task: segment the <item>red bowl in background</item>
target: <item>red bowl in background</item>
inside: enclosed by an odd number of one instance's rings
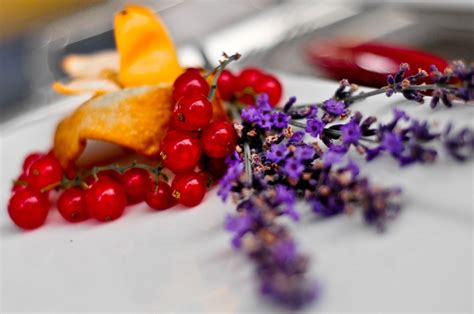
[[[434,63],[441,71],[449,65],[446,60],[433,54],[419,50],[397,45],[378,42],[365,42],[350,40],[341,38],[314,42],[309,45],[306,50],[306,54],[310,63],[326,74],[330,78],[340,80],[344,78],[349,80],[352,83],[378,88],[387,85],[386,76],[397,72],[401,63],[407,63],[411,66],[408,75],[415,74],[419,68],[429,71],[430,66]],[[425,82],[429,83],[429,79]]]

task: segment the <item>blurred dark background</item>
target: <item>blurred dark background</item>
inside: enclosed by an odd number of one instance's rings
[[[244,57],[239,66],[255,64],[269,69],[319,77],[327,77],[327,73],[308,62],[307,53],[309,44],[330,39],[374,41],[406,46],[435,54],[447,60],[460,59],[469,62],[474,61],[474,1],[319,1],[303,0],[299,1],[269,0],[178,0],[140,1],[135,3],[148,5],[161,15],[177,45],[182,63],[186,65],[212,66],[218,59],[222,51],[243,53]],[[21,119],[22,114],[50,104],[60,97],[51,91],[50,86],[53,81],[66,78],[60,66],[61,58],[70,53],[86,53],[114,48],[112,26],[113,14],[129,1],[85,0],[0,0],[0,124],[5,125],[14,118]]]

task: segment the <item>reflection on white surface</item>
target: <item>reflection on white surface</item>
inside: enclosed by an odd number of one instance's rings
[[[398,71],[399,65],[389,58],[374,54],[370,53],[362,53],[355,56],[355,63],[360,67],[368,71],[379,73],[395,73]]]

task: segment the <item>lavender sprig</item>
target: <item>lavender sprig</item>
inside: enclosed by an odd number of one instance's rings
[[[405,112],[398,109],[394,109],[392,121],[385,123],[381,123],[375,128],[376,117],[370,116],[364,119],[361,113],[357,112],[352,115],[350,121],[346,123],[326,126],[318,118],[309,119],[304,123],[296,121],[290,121],[291,124],[304,129],[313,137],[320,139],[331,149],[340,145],[345,148],[344,155],[352,145],[359,153],[365,154],[368,161],[372,160],[385,152],[389,154],[400,162],[400,165],[404,166],[415,163],[433,163],[439,153],[428,144],[438,141],[442,143],[448,155],[460,161],[464,161],[474,156],[474,130],[465,128],[453,135],[451,124],[444,132],[435,132],[430,124],[426,121],[422,121],[409,117]],[[318,125],[317,132],[313,125]]]
[[[226,218],[226,229],[233,233],[232,243],[235,248],[242,250],[255,262],[262,293],[281,303],[291,307],[300,307],[312,301],[317,295],[317,286],[306,277],[308,258],[297,252],[295,242],[279,219],[284,215],[295,221],[300,220],[300,214],[295,207],[296,202],[301,201],[308,203],[316,215],[326,217],[344,213],[350,214],[359,209],[368,224],[376,226],[378,230],[384,230],[387,221],[396,216],[400,208],[395,198],[401,191],[397,188],[387,189],[373,186],[366,178],[360,177],[358,166],[351,159],[343,166],[338,165],[348,148],[343,145],[331,144],[330,149],[324,151],[316,142],[309,144],[303,141],[305,134],[314,135],[316,131],[312,128],[301,132],[295,132],[292,127],[275,119],[275,114],[286,116],[284,122],[292,118],[289,114],[273,111],[268,103],[268,98],[264,94],[258,98],[256,107],[245,108],[242,112],[242,123],[236,126],[240,141],[235,153],[228,159],[229,169],[221,181],[218,193],[225,201],[230,194],[236,205],[236,212]],[[326,126],[322,120],[318,120],[315,112],[307,115]]]
[[[324,108],[324,103],[332,100],[341,103],[347,108],[355,102],[377,95],[384,94],[389,97],[397,93],[401,93],[406,99],[420,103],[424,103],[424,96],[423,91],[432,91],[432,99],[430,103],[431,108],[435,108],[440,101],[447,107],[452,107],[454,100],[462,101],[466,103],[474,100],[474,65],[466,66],[462,61],[455,61],[441,73],[436,66],[432,65],[429,73],[423,70],[419,69],[417,73],[413,75],[407,76],[409,65],[405,63],[401,64],[398,72],[387,76],[387,86],[367,92],[363,92],[355,95],[358,86],[350,83],[345,79],[341,81],[332,98],[322,103],[316,105]],[[312,104],[299,104],[292,107],[299,109],[310,106],[315,106]],[[425,84],[422,80],[426,79],[429,75],[432,84]]]
[[[422,91],[433,90],[432,108],[440,101],[449,107],[454,99],[460,99],[466,102],[473,100],[473,67],[468,69],[461,63],[454,63],[452,69],[446,69],[443,75],[435,68],[431,69],[432,85],[418,84],[420,80],[426,78],[428,74],[421,70],[414,75],[407,76],[408,65],[402,64],[398,73],[387,77],[388,85],[380,89],[355,95],[358,87],[343,79],[333,98],[321,103],[295,106],[296,98],[292,97],[281,110],[272,109],[265,94],[257,96],[255,106],[242,109],[242,122],[235,125],[240,140],[234,153],[227,159],[228,169],[221,181],[218,194],[224,201],[231,197],[236,204],[236,212],[227,216],[225,226],[232,234],[232,243],[235,248],[244,252],[254,261],[261,293],[274,301],[293,308],[298,308],[313,301],[318,295],[318,286],[306,276],[308,268],[308,257],[298,252],[296,243],[280,218],[285,216],[297,222],[301,217],[295,206],[297,202],[306,202],[316,215],[323,217],[361,212],[365,222],[380,231],[386,228],[387,222],[398,215],[400,208],[397,199],[401,192],[400,188],[383,188],[372,185],[368,179],[360,175],[359,167],[347,154],[352,148],[365,155],[367,162],[386,153],[399,161],[402,166],[417,163],[433,162],[439,153],[428,144],[438,141],[442,143],[449,155],[462,162],[474,156],[474,131],[468,127],[454,132],[451,124],[442,132],[435,132],[429,123],[411,118],[405,112],[395,109],[391,121],[375,125],[377,118],[370,116],[365,118],[359,111],[352,114],[349,107],[353,102],[383,93],[390,96],[398,92],[411,101],[423,102]],[[332,123],[350,116],[350,121],[343,123]],[[314,142],[308,143],[303,140],[311,137]]]

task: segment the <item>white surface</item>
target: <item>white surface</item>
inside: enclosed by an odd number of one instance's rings
[[[63,222],[56,210],[52,210],[45,226],[33,232],[21,232],[10,223],[5,209],[11,181],[18,173],[24,156],[32,150],[47,150],[51,144],[51,138],[55,123],[66,111],[59,109],[46,118],[15,130],[4,130],[1,136],[0,212],[1,266],[1,311],[110,311],[199,312],[280,312],[275,307],[261,300],[256,293],[252,264],[243,256],[230,248],[228,234],[221,228],[225,210],[233,210],[231,205],[223,206],[212,191],[201,205],[193,209],[175,209],[159,213],[152,212],[143,205],[128,208],[124,217],[112,223],[98,224],[91,221],[73,225]],[[382,158],[370,164],[362,162],[363,170],[372,180],[388,185],[401,185],[404,190],[404,209],[399,218],[381,235],[363,226],[360,218],[343,216],[317,222],[310,213],[305,213],[303,221],[292,227],[302,249],[312,256],[311,275],[319,280],[324,291],[319,301],[303,312],[311,313],[318,312],[442,312],[472,312],[473,206],[473,163],[458,164],[442,155],[434,165],[418,165],[401,169],[389,158]],[[443,124],[450,119],[460,126],[473,123],[474,109],[461,106],[448,110],[442,107],[432,111],[428,107],[409,103],[396,96],[389,99],[379,96],[353,107],[386,119],[390,118],[390,109],[396,105],[419,118],[425,117]],[[334,83],[285,76],[283,80],[288,95],[297,95],[301,102],[323,100],[331,95],[335,87]]]

